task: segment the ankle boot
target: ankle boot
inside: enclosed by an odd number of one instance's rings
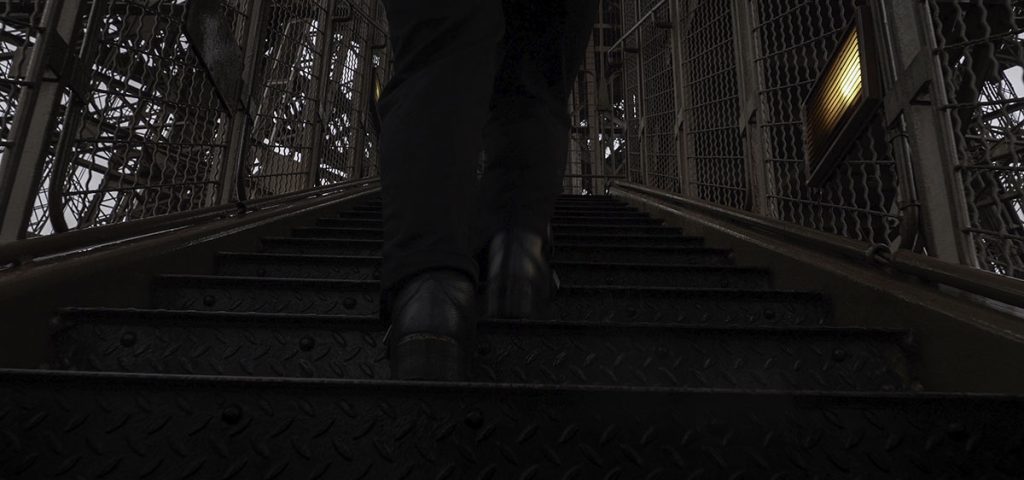
[[[500,232],[492,239],[489,249],[486,295],[487,303],[486,316],[490,318],[535,318],[545,313],[558,287],[557,277],[549,264],[550,232],[545,236],[519,229],[511,228]]]
[[[465,274],[452,270],[431,270],[419,274],[402,283],[389,301],[387,312],[391,320],[391,326],[386,337],[389,350],[392,378],[406,380],[464,381],[468,379],[468,363],[472,354],[478,312],[476,304],[476,289],[472,280]]]

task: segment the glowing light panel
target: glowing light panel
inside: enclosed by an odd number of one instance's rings
[[[868,75],[875,73],[864,57],[864,53],[872,51],[863,44],[863,30],[866,20],[862,18],[848,32],[808,98],[805,107],[805,140],[808,184],[818,184],[826,178],[867,119],[866,115],[871,113],[873,107],[879,104],[877,82]]]

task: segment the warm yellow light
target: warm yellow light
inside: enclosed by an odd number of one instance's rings
[[[807,131],[809,135],[808,154],[810,159],[820,159],[832,143],[847,115],[862,99],[864,92],[864,82],[860,51],[860,41],[857,29],[852,29],[842,43],[833,60],[821,78],[821,82],[807,103]]]

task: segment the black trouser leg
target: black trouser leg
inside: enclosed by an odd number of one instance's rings
[[[478,193],[477,169],[482,143],[482,129],[487,117],[498,61],[498,48],[505,26],[500,0],[384,0],[395,61],[393,77],[386,86],[379,107],[382,123],[379,142],[380,148],[384,225],[382,287],[386,291],[402,280],[421,271],[440,268],[460,270],[475,280],[480,275],[473,255]]]
[[[481,224],[477,246],[481,250],[492,236],[502,228],[518,228],[544,235],[562,186],[568,152],[570,121],[568,110],[568,99],[585,54],[599,8],[599,0],[504,0],[506,34],[501,45],[501,64],[496,78],[490,113],[484,133],[486,163],[481,181]]]

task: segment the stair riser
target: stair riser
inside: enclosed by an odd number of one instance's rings
[[[629,205],[617,204],[596,205],[586,204],[557,204],[554,209],[555,213],[564,212],[605,213],[614,212],[639,213],[638,209]],[[368,205],[357,205],[342,211],[373,212],[379,213],[383,210],[381,204],[372,204]]]
[[[581,225],[607,225],[624,227],[650,225],[660,225],[662,221],[641,215],[631,216],[615,215],[600,215],[586,216],[574,215],[572,216],[557,216],[552,218],[552,224]],[[341,226],[362,225],[371,225],[375,228],[381,228],[383,223],[379,215],[362,214],[343,212],[336,217],[342,222]],[[368,223],[370,220],[377,223]],[[355,221],[360,223],[351,223]]]
[[[778,396],[651,393],[625,394],[611,392],[433,388],[421,385],[306,384],[234,381],[228,384],[192,380],[157,383],[143,379],[107,380],[88,383],[52,376],[0,381],[0,404],[10,406],[0,418],[0,431],[17,441],[0,453],[0,477],[18,480],[73,476],[87,478],[423,478],[480,478],[633,479],[692,478],[695,471],[705,478],[976,478],[1009,479],[1024,470],[1021,448],[1024,411],[1020,403],[964,399],[849,401]]]
[[[553,223],[552,228],[556,235],[560,233],[573,234],[620,234],[626,231],[633,234],[680,234],[677,228],[660,225],[633,225],[624,227],[616,224],[595,225],[585,224],[565,224]],[[383,224],[380,220],[358,221],[350,221],[334,218],[318,219],[315,225],[320,228],[368,228],[381,231]]]
[[[841,338],[839,334],[788,334],[700,331],[593,329],[483,324],[477,341],[474,380],[495,383],[573,384],[825,390],[904,390],[906,363],[894,337]],[[291,325],[197,319],[184,314],[176,318],[126,318],[122,315],[105,318],[100,313],[85,323],[72,323],[55,337],[57,369],[142,373],[368,379],[390,379],[383,328],[346,329],[345,325],[313,324],[310,320]]]
[[[594,235],[557,233],[554,237],[554,244],[569,243],[579,243],[615,246],[621,245],[630,246],[643,246],[668,247],[672,246],[693,247],[700,247],[704,245],[704,241],[699,238],[675,235]],[[353,229],[335,230],[314,228],[312,229],[298,229],[293,232],[293,237],[301,239],[375,240],[381,240],[383,232],[375,230]]]
[[[647,263],[658,262],[667,264],[724,266],[733,264],[733,258],[725,251],[685,247],[660,249],[650,246],[629,249],[610,245],[608,246],[555,248],[553,257],[559,261],[585,261],[589,260],[604,261],[613,260],[617,262],[643,262]],[[346,241],[319,243],[290,239],[263,240],[263,252],[268,253],[322,255],[342,255],[379,256],[381,252],[381,241]]]
[[[576,321],[666,323],[670,324],[751,326],[760,325],[820,325],[827,316],[827,307],[813,297],[783,293],[755,294],[724,292],[711,295],[680,293],[650,293],[633,291],[567,290],[559,294],[550,311],[538,317]],[[154,292],[156,308],[180,310],[351,315],[377,315],[379,310],[378,287],[351,286],[304,282],[294,284],[272,281],[228,284],[217,283],[165,281]]]
[[[720,288],[763,289],[771,286],[770,273],[762,271],[734,269],[722,270],[683,270],[621,268],[597,264],[589,265],[574,265],[556,264],[555,268],[563,285],[625,285],[667,287]],[[325,260],[279,260],[221,259],[218,266],[218,274],[230,276],[351,280],[379,280],[380,269],[379,262],[367,264],[348,261],[336,262]]]

